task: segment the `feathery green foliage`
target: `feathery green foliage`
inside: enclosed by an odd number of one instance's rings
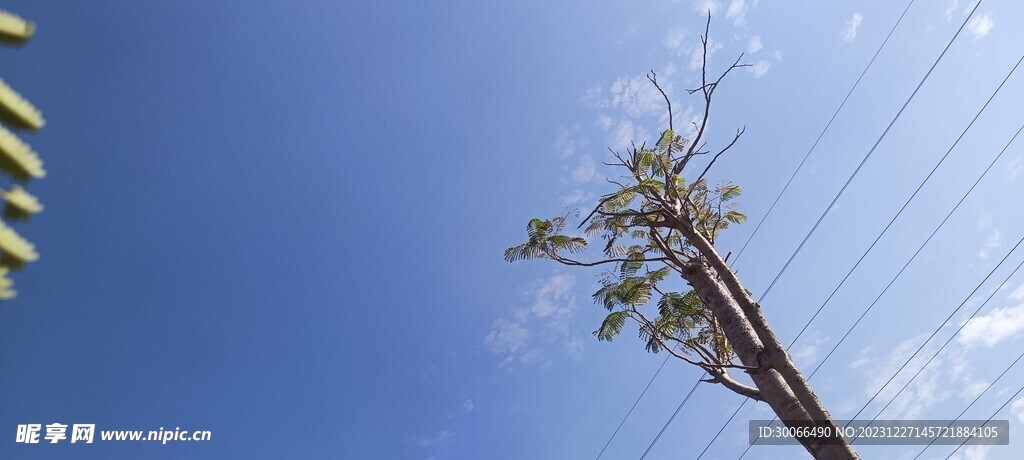
[[[28,220],[35,214],[42,211],[43,207],[36,197],[24,190],[18,183],[25,183],[34,178],[41,178],[45,176],[42,162],[36,153],[12,131],[17,130],[38,131],[45,123],[42,114],[25,98],[0,79],[0,124],[0,171],[10,176],[17,183],[6,190],[0,190],[0,197],[5,201],[4,216],[11,220]],[[35,246],[4,222],[0,221],[0,300],[7,300],[16,296],[11,280],[7,278],[10,270],[19,268],[38,259]],[[0,11],[0,43],[21,45],[31,38],[35,30],[34,24],[10,13]]]

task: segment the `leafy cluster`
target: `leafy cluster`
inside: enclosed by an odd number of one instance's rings
[[[698,151],[680,156],[675,154],[688,148],[687,140],[670,129],[664,131],[653,148],[634,147],[625,154],[614,154],[628,174],[614,183],[618,189],[601,197],[596,207],[579,225],[585,235],[573,235],[566,232],[570,213],[547,220],[533,219],[527,225],[528,241],[505,250],[505,259],[511,262],[532,259],[551,259],[566,265],[584,266],[613,265],[615,269],[607,271],[593,297],[595,302],[610,311],[594,334],[601,341],[611,341],[620,334],[628,320],[637,321],[640,336],[649,352],[681,352],[698,360],[692,363],[718,365],[728,363],[733,357],[731,347],[713,315],[693,290],[681,292],[663,289],[661,285],[668,281],[673,271],[681,273],[689,264],[700,263],[701,257],[684,234],[685,229],[696,232],[713,244],[721,233],[731,225],[741,223],[747,218],[735,207],[742,190],[737,184],[723,181],[711,188],[703,176],[688,182],[684,174],[686,161],[704,153]],[[593,262],[578,260],[593,240],[602,241],[602,258]],[[657,309],[653,314],[644,312],[651,308]]]
[[[42,115],[29,101],[0,79],[0,158],[0,171],[11,178],[11,185],[5,189],[0,189],[0,197],[6,204],[2,213],[8,222],[27,220],[43,210],[43,206],[36,197],[21,187],[30,180],[44,178],[46,173],[39,155],[18,136],[17,131],[36,132],[46,124]],[[22,268],[25,264],[36,261],[39,256],[33,244],[23,237],[5,221],[0,221],[0,300],[7,300],[16,296],[12,280],[7,277],[10,270]],[[32,37],[35,29],[34,24],[10,13],[0,11],[0,43],[20,46]]]
[[[729,71],[741,67],[741,56],[716,79],[709,79],[706,67],[701,71],[701,86],[687,92],[703,96],[703,117],[693,123],[690,139],[678,133],[673,124],[672,103],[653,72],[647,78],[665,99],[669,123],[652,147],[634,145],[625,152],[612,152],[616,161],[607,165],[624,169],[625,174],[617,180],[608,180],[617,188],[599,199],[595,207],[575,228],[584,234],[567,233],[568,214],[547,220],[532,219],[527,226],[528,241],[505,250],[505,260],[550,259],[565,265],[591,267],[610,266],[593,298],[610,312],[595,333],[599,340],[611,340],[621,333],[628,319],[636,321],[647,349],[652,352],[665,351],[708,370],[719,379],[725,378],[724,369],[731,366],[733,352],[713,313],[695,291],[663,289],[674,271],[685,280],[688,274],[707,273],[709,257],[719,236],[732,225],[743,223],[747,218],[735,207],[743,189],[725,180],[712,186],[706,177],[716,161],[736,143],[745,130],[740,129],[726,146],[715,153],[703,148],[713,94]],[[580,259],[592,241],[602,242],[601,257],[590,261]],[[701,39],[706,58],[707,48],[706,29]]]
[[[601,341],[611,341],[621,333],[627,319],[632,319],[639,323],[639,336],[646,344],[646,350],[656,353],[670,347],[699,356],[702,360],[716,364],[728,363],[734,357],[729,343],[710,311],[693,289],[683,293],[670,291],[662,292],[657,285],[671,274],[670,268],[666,267],[640,274],[627,263],[621,263],[618,275],[609,274],[601,281],[602,287],[593,294],[594,302],[608,309],[609,313],[594,334]],[[656,293],[660,297],[656,304],[658,315],[650,320],[641,311],[641,307],[648,305]]]

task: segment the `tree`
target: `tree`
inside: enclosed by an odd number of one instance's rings
[[[11,130],[34,132],[43,127],[45,122],[41,114],[32,104],[0,79],[0,125],[0,170],[10,176],[15,183],[5,190],[0,190],[0,195],[6,203],[3,215],[9,220],[29,220],[32,215],[42,211],[43,207],[35,196],[26,191],[20,184],[26,183],[33,178],[41,178],[45,176],[42,162],[36,153]],[[4,222],[0,220],[0,301],[14,298],[17,294],[12,288],[13,283],[7,276],[10,270],[19,269],[27,263],[39,259],[35,247]],[[17,46],[23,45],[33,36],[35,29],[34,24],[12,14],[0,11],[0,42]]]
[[[836,434],[839,428],[773,332],[756,303],[714,244],[723,231],[747,218],[734,205],[742,190],[740,186],[724,180],[711,185],[708,176],[717,160],[737,143],[745,129],[737,130],[729,143],[712,155],[705,140],[713,96],[729,72],[744,66],[741,56],[713,81],[707,75],[707,32],[711,16],[701,40],[704,52],[700,86],[687,93],[703,96],[703,116],[693,123],[692,139],[685,138],[675,130],[671,101],[653,72],[647,75],[651,84],[661,93],[667,106],[668,127],[652,147],[634,145],[625,152],[612,151],[615,161],[607,164],[625,170],[622,180],[609,180],[617,189],[601,197],[592,211],[580,220],[576,230],[585,229],[586,237],[567,229],[570,221],[580,215],[570,211],[550,219],[532,219],[527,226],[528,241],[505,250],[505,259],[511,262],[528,259],[549,259],[567,266],[609,268],[592,298],[610,312],[595,333],[599,340],[614,340],[629,320],[637,323],[648,352],[668,352],[674,357],[703,369],[709,377],[702,381],[719,384],[744,397],[767,403],[783,422],[791,427],[810,426],[828,427]],[[805,437],[798,440],[816,458],[857,459],[857,454],[840,436],[830,439]],[[604,247],[598,260],[582,260],[589,245],[587,237],[603,240]],[[665,289],[665,281],[675,274],[692,288],[682,293]],[[751,379],[753,387],[734,378],[730,371],[745,372]]]

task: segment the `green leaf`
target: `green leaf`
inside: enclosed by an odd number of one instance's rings
[[[620,310],[608,314],[597,331],[594,331],[594,335],[598,338],[599,341],[612,341],[621,331],[626,319],[628,318],[628,311]]]
[[[735,210],[729,210],[723,217],[727,220],[735,224],[741,224],[745,222],[748,217],[744,214]]]

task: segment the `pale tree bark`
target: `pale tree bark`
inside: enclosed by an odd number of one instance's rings
[[[701,264],[691,266],[683,272],[683,276],[691,285],[721,324],[722,330],[728,338],[736,355],[745,366],[763,370],[751,371],[750,376],[760,392],[760,396],[787,426],[793,426],[797,423],[820,423],[817,417],[808,410],[796,393],[796,389],[776,367],[777,355],[773,357],[757,330],[751,323],[728,288],[721,283],[710,267]],[[831,444],[821,438],[803,438],[798,440],[815,459],[857,459],[857,455],[849,446]],[[804,380],[804,390],[810,391]],[[835,425],[829,417],[826,421]]]
[[[791,427],[820,426],[838,435],[840,428],[767,323],[760,308],[714,246],[718,234],[732,223],[740,223],[746,217],[723,206],[740,194],[738,186],[708,188],[705,178],[719,157],[735,145],[745,130],[739,128],[731,142],[712,156],[703,141],[715,90],[730,71],[744,66],[739,58],[715,80],[708,79],[705,59],[701,71],[701,87],[687,91],[704,95],[703,117],[693,123],[694,137],[688,140],[675,132],[671,101],[652,72],[647,77],[664,98],[667,106],[669,129],[663,132],[654,149],[633,146],[632,152],[625,157],[613,151],[619,165],[630,171],[632,186],[609,180],[621,190],[604,196],[580,224],[580,228],[594,218],[587,232],[598,231],[607,241],[606,258],[595,262],[578,261],[567,255],[581,252],[587,245],[585,238],[561,234],[565,219],[548,221],[534,219],[529,226],[530,241],[505,251],[507,261],[547,257],[565,265],[587,267],[609,264],[619,265],[623,277],[647,263],[665,264],[689,283],[707,311],[679,315],[694,315],[699,326],[677,326],[663,313],[653,322],[637,308],[650,300],[650,289],[667,296],[658,289],[652,272],[646,280],[629,279],[634,285],[617,301],[627,309],[611,313],[600,329],[608,341],[621,329],[623,313],[641,323],[641,334],[660,342],[660,348],[689,363],[701,367],[712,377],[703,381],[720,384],[738,394],[768,404],[782,422]],[[839,436],[831,438],[797,438],[815,459],[858,460],[860,456]],[[683,177],[690,160],[706,154],[709,159],[693,180]],[[690,335],[695,328],[724,338],[709,349]],[[749,374],[754,388],[732,378],[727,370],[739,368]],[[706,58],[710,15],[701,41]],[[618,240],[625,234],[642,244],[630,246]],[[635,289],[645,281],[650,283],[647,294]],[[658,321],[668,321],[668,326],[661,330]],[[615,301],[605,304],[611,311]],[[735,356],[741,364],[732,363]]]
[[[769,367],[781,375],[801,405],[817,425],[829,427],[836,433],[840,428],[793,361],[785,348],[768,325],[758,304],[752,299],[735,274],[710,242],[689,225],[681,225],[679,229],[687,240],[696,248],[715,271],[706,275],[716,279],[716,284],[723,284],[731,300],[737,303],[749,325],[764,346],[762,361],[758,364]],[[832,446],[835,456],[826,458],[849,459],[859,458],[850,445],[844,443]]]

